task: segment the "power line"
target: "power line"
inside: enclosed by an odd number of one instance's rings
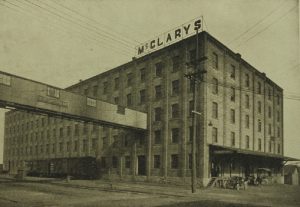
[[[83,20],[79,18],[75,18],[79,21],[90,27],[91,31],[96,32],[100,35],[101,33],[104,38],[123,43],[125,45],[130,46],[128,47],[132,48],[132,42],[130,42],[126,40],[122,37],[112,38],[113,34],[109,33],[109,32],[102,29],[96,26],[90,24],[90,23]],[[45,6],[50,8],[58,12],[59,13],[61,13],[73,19],[75,19],[74,16],[68,14],[68,13],[61,11],[58,9],[42,1],[38,0],[35,0],[45,5]],[[103,33],[105,34],[102,34]]]
[[[66,8],[65,9],[70,11],[80,16],[93,22],[102,26],[102,27],[106,27],[108,29],[112,29],[107,27],[106,26],[98,21],[96,21],[96,20],[84,15],[77,11],[71,8],[66,6],[61,3],[58,2],[54,0],[52,0],[53,2],[54,3],[62,7],[62,8]],[[140,42],[134,39],[131,40],[130,38],[126,38],[133,42],[141,44],[140,43]],[[124,34],[119,33],[115,31],[112,32],[116,33],[119,36],[124,36]]]
[[[98,48],[103,48],[103,47],[114,50],[116,52],[128,57],[128,53],[129,52],[125,51],[124,52],[118,48],[110,47],[106,46],[103,42],[91,37],[86,35],[86,34],[80,36],[80,35],[77,34],[83,34],[77,31],[72,34],[73,35],[77,36],[81,39],[83,39],[97,43],[96,46],[100,47]],[[21,6],[8,1],[2,1],[11,5],[20,9],[21,10],[18,10],[5,4],[0,4],[1,5],[7,7],[7,8],[15,11],[16,12],[20,13],[20,12],[33,17],[37,20],[43,23],[45,23],[39,18],[36,18],[36,16],[30,13],[27,13],[27,10],[22,7]],[[63,30],[65,35],[66,33],[71,31],[67,30],[66,31],[66,27],[58,27],[61,25],[54,24],[54,27],[52,27],[56,33],[57,33],[58,30],[55,29],[55,27],[59,28]],[[49,22],[47,21],[47,23],[51,23]],[[44,24],[42,25],[46,26]],[[52,26],[53,26],[53,24],[51,25]]]
[[[285,1],[283,0],[279,5],[265,16],[257,22],[250,27],[245,31],[230,41],[228,44],[230,44],[236,40],[237,40],[244,35],[254,28],[259,24],[264,21],[264,20],[270,16],[275,12],[281,8],[281,6]]]
[[[237,47],[238,47],[243,44],[247,42],[263,32],[273,25],[273,24],[277,22],[283,18],[288,14],[298,7],[299,6],[294,6],[296,7],[293,7],[281,16],[273,21],[268,26],[263,29],[259,31],[249,38],[243,42],[238,45]]]
[[[79,23],[71,19],[65,17],[60,14],[59,14],[48,9],[38,4],[32,2],[28,0],[24,0],[28,3],[34,6],[39,8],[40,9],[44,10],[49,13],[71,23],[78,26],[78,27],[82,28],[87,31],[90,32],[92,31],[89,27],[86,27],[86,26]],[[127,49],[129,49],[127,48],[134,49],[132,48],[118,40],[115,41],[117,41],[121,44],[119,45]],[[103,35],[100,33],[96,31],[93,31],[93,32],[97,34],[103,38]],[[20,0],[16,0],[19,1],[20,3]]]

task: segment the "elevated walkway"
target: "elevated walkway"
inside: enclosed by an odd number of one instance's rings
[[[70,92],[59,88],[35,81],[24,78],[0,71],[0,107],[5,108],[12,108],[46,114],[50,116],[61,116],[67,118],[97,123],[101,125],[107,125],[122,128],[129,128],[139,130],[147,130],[147,114],[145,113],[130,109],[92,98]]]

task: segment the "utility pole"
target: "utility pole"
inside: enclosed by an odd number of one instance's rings
[[[196,193],[196,183],[197,185],[196,178],[196,141],[197,133],[196,135],[197,129],[197,115],[201,115],[201,113],[197,111],[197,88],[198,88],[197,84],[198,82],[200,86],[200,84],[203,74],[207,72],[204,70],[200,70],[199,67],[200,63],[206,60],[208,58],[204,56],[200,58],[199,57],[199,41],[198,36],[199,32],[197,29],[196,34],[196,55],[195,62],[191,62],[191,66],[195,69],[193,73],[185,74],[185,77],[189,79],[193,82],[193,93],[194,109],[192,110],[193,118],[193,127],[192,148],[192,164],[191,183],[192,193]]]

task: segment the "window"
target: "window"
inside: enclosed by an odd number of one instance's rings
[[[249,115],[246,115],[245,118],[245,122],[246,128],[249,128],[250,126],[250,120]]]
[[[172,104],[171,108],[172,110],[172,118],[179,118],[179,104],[175,103],[177,104]]]
[[[258,113],[261,113],[262,109],[262,106],[261,101],[258,101]]]
[[[262,128],[262,124],[260,118],[258,121],[258,132],[261,132]]]
[[[108,93],[108,89],[109,87],[108,82],[103,82],[103,94],[107,94]]]
[[[157,169],[160,168],[160,155],[154,155],[154,166],[153,167]]]
[[[218,104],[215,102],[213,102],[212,105],[212,118],[217,119],[218,117]]]
[[[131,106],[132,104],[132,95],[131,94],[127,94],[127,106]]]
[[[231,132],[231,146],[235,146],[235,132]]]
[[[87,152],[88,148],[88,143],[86,139],[84,140],[83,141],[83,152]]]
[[[268,134],[271,135],[272,129],[272,128],[271,124],[268,124]]]
[[[277,153],[280,154],[281,152],[281,146],[278,142],[277,149]]]
[[[262,89],[261,84],[259,81],[257,86],[258,88],[257,87],[258,94],[261,94]]]
[[[74,134],[78,136],[79,134],[79,128],[78,124],[75,124],[75,127]]]
[[[269,143],[269,152],[273,151],[272,150],[272,142],[271,141],[267,142]]]
[[[215,53],[213,53],[212,56],[213,60],[212,61],[213,67],[217,69],[218,67],[218,55]]]
[[[233,79],[235,79],[236,73],[235,75],[236,71],[235,66],[233,65],[231,65],[230,77]]]
[[[250,102],[249,95],[246,94],[245,96],[245,100],[246,108],[249,109],[250,107]]]
[[[87,96],[89,91],[88,92],[88,88],[85,88],[83,92],[85,96]]]
[[[115,156],[113,156],[112,159],[112,166],[113,168],[117,168],[118,166],[118,158]]]
[[[125,168],[127,168],[127,169],[131,167],[131,161],[130,156],[125,156]]]
[[[281,112],[277,111],[277,122],[280,122],[280,113]]]
[[[140,103],[142,104],[146,102],[146,90],[144,89],[140,91]]]
[[[174,169],[178,169],[179,167],[179,158],[178,154],[172,154],[171,157],[171,168]]]
[[[55,98],[59,98],[60,96],[60,90],[55,88],[49,87],[47,89],[47,95]],[[1,82],[1,77],[0,79],[0,84]]]
[[[212,130],[212,141],[216,143],[218,142],[218,129],[215,127],[213,127]]]
[[[103,143],[103,147],[107,147],[108,145],[108,137],[103,137],[102,139]]]
[[[188,168],[191,169],[192,169],[192,154],[189,154],[188,157]]]
[[[67,152],[70,152],[70,146],[71,144],[69,140],[66,144],[67,150],[66,148]]]
[[[101,157],[101,166],[102,168],[106,168],[107,164],[106,166],[106,157]]]
[[[155,85],[155,97],[156,99],[160,99],[162,96],[162,89],[161,85],[157,85],[156,87]]]
[[[97,101],[95,99],[89,98],[87,96],[87,106],[96,107]]]
[[[194,49],[190,51],[189,52],[189,59],[192,64],[196,62],[196,50]]]
[[[59,144],[59,152],[62,152],[63,150],[63,143],[61,141]]]
[[[212,80],[212,93],[214,94],[218,94],[218,79],[214,78]]]
[[[194,100],[190,100],[189,103],[189,113],[190,117],[193,117],[193,113],[192,112],[194,109]]]
[[[93,87],[93,96],[97,96],[98,92],[98,86],[96,85],[94,86]]]
[[[189,142],[192,142],[194,134],[194,130],[193,126],[190,126],[189,129]]]
[[[272,114],[272,110],[270,106],[268,106],[268,117],[271,118]]]
[[[172,95],[178,95],[180,91],[179,84],[179,80],[175,80],[173,81],[172,82]]]
[[[119,97],[114,97],[114,103],[118,105],[119,103]]]
[[[232,109],[230,111],[230,117],[231,123],[233,123],[234,125],[235,121],[235,111],[236,110]]]
[[[258,150],[261,151],[262,149],[262,142],[260,138],[258,140]]]
[[[180,58],[179,56],[174,56],[172,59],[173,71],[171,72],[177,72],[179,70]]]
[[[118,77],[114,79],[114,88],[115,90],[119,89],[119,78]]]
[[[157,63],[155,65],[155,69],[156,77],[162,77],[162,72],[163,66],[162,62]]]
[[[268,88],[268,99],[271,100],[271,90],[272,89]]]
[[[161,121],[161,118],[162,110],[159,106],[158,108],[155,108],[155,121]]]
[[[281,96],[277,95],[277,105],[280,105],[280,97]]]
[[[124,145],[125,147],[129,146],[130,136],[131,135],[127,134],[124,136]]]
[[[127,75],[127,86],[132,86],[133,82],[133,75],[134,74],[130,73],[128,74]]]
[[[249,149],[250,147],[250,139],[248,135],[246,135],[246,148]]]
[[[245,86],[248,87],[250,86],[249,74],[246,74],[245,77]]]
[[[74,151],[77,152],[78,150],[78,140],[75,140],[74,143]]]
[[[0,75],[0,84],[2,84],[10,86],[11,84],[11,77],[9,75],[1,74]]]
[[[86,122],[84,122],[83,129],[83,134],[87,134],[88,132],[88,126]]]
[[[56,129],[53,129],[52,133],[52,137],[55,138],[56,136]]]
[[[155,130],[154,135],[154,143],[157,144],[161,144],[161,130]]]
[[[142,68],[140,71],[140,78],[141,82],[144,82],[146,79],[146,72],[145,68]]]
[[[178,143],[179,141],[179,128],[174,128],[170,131],[172,132],[171,137],[171,142],[174,143]]]
[[[280,127],[277,127],[277,137],[280,137],[281,134]]]
[[[232,87],[230,89],[230,100],[234,102],[235,100],[235,89],[236,88]]]
[[[61,139],[64,135],[63,130],[63,128],[60,128],[60,137]]]
[[[95,138],[93,138],[92,141],[92,149],[95,150],[97,149],[98,145],[98,140]]]

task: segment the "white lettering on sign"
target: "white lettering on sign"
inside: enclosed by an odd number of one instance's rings
[[[144,55],[148,54],[154,51],[162,48],[168,45],[172,44],[188,37],[194,34],[198,31],[202,31],[202,23],[203,19],[204,18],[200,17],[182,25],[154,38],[150,40],[143,43],[136,47],[136,57],[140,57]]]

